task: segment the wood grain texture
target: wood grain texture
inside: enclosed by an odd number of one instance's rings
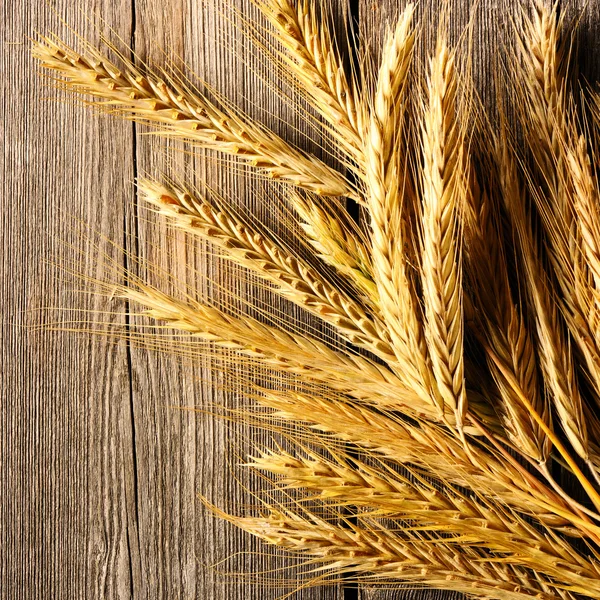
[[[227,569],[249,573],[293,564],[280,556],[273,561],[250,553],[260,551],[259,543],[203,510],[198,493],[233,511],[250,500],[232,479],[229,449],[245,432],[181,407],[206,406],[212,400],[234,404],[245,390],[226,395],[215,391],[214,376],[203,365],[191,365],[174,357],[67,332],[48,332],[48,322],[66,317],[48,308],[76,306],[83,311],[114,311],[108,300],[77,294],[78,285],[44,262],[48,259],[100,278],[111,268],[93,259],[92,241],[113,260],[159,282],[161,274],[126,257],[118,246],[163,268],[174,270],[191,286],[216,291],[219,285],[244,290],[244,283],[220,267],[220,262],[176,236],[164,253],[165,224],[137,205],[133,181],[138,174],[174,173],[183,180],[195,177],[245,196],[251,208],[276,227],[277,215],[251,198],[252,182],[247,176],[226,174],[217,162],[183,154],[176,147],[145,136],[142,128],[104,117],[96,117],[43,85],[29,54],[26,39],[36,31],[66,33],[58,18],[63,15],[74,29],[96,43],[99,35],[85,17],[96,13],[144,60],[165,64],[165,54],[182,58],[199,76],[278,131],[306,144],[301,119],[261,81],[260,62],[240,41],[226,14],[215,9],[215,0],[95,0],[85,3],[85,16],[78,0],[55,0],[54,11],[42,3],[5,2],[1,13],[3,49],[0,66],[2,93],[2,264],[0,268],[0,301],[2,324],[0,386],[3,401],[0,521],[0,597],[4,599],[175,598],[269,600],[284,592],[223,577],[214,565],[232,554]],[[502,43],[509,0],[482,0],[473,22],[474,75],[481,89],[489,95],[490,51]],[[440,592],[377,591],[335,587],[297,593],[304,600],[420,598],[430,600],[454,597]],[[400,6],[395,0],[361,0],[356,3],[360,30],[375,48],[387,21]],[[598,74],[598,0],[569,2],[570,7],[586,4],[581,35],[584,73],[595,79]],[[470,2],[453,0],[452,35],[457,40],[471,19]],[[250,0],[232,1],[245,16],[257,16]],[[105,317],[113,324],[125,324],[125,305]],[[418,7],[432,19],[441,5],[423,1]],[[42,309],[46,328],[36,331]],[[242,476],[242,483],[252,488],[257,481]],[[332,0],[335,11],[344,1]]]
[[[238,514],[251,499],[232,479],[231,453],[241,429],[188,411],[175,410],[172,405],[206,408],[211,400],[231,405],[244,390],[228,395],[215,392],[214,374],[168,355],[140,350],[131,351],[133,417],[137,468],[137,509],[141,577],[136,591],[140,597],[187,597],[224,599],[237,598],[277,598],[286,590],[248,584],[223,576],[212,566],[232,555],[221,569],[250,574],[291,565],[290,561],[260,557],[260,543],[226,522],[217,520],[199,503],[198,494]],[[167,10],[164,3],[156,0],[135,0],[134,48],[142,61],[165,65],[165,52],[184,61],[196,84],[206,81],[249,112],[257,112],[253,102],[267,113],[286,115],[274,94],[265,89],[254,75],[256,59],[242,46],[227,14],[219,13],[215,3],[173,0]],[[222,262],[202,256],[202,244],[194,244],[198,249],[188,249],[187,257],[181,254],[182,235],[170,246],[173,256],[165,256],[165,221],[134,205],[128,220],[129,245],[134,253],[178,276],[192,288],[208,289],[218,295],[217,286],[240,290],[240,283]],[[136,172],[159,176],[166,173],[186,183],[205,181],[227,194],[242,196],[251,209],[260,210],[260,205],[251,198],[252,183],[245,176],[232,174],[212,157],[181,155],[181,147],[145,136],[140,127],[135,142]],[[298,598],[339,598],[337,590],[304,590]],[[256,15],[256,9],[247,0],[231,3],[246,16]],[[142,266],[143,277],[165,288],[164,277]],[[250,489],[258,484],[235,470]],[[191,259],[198,272],[184,269],[184,261]]]
[[[71,104],[44,101],[57,95],[43,84],[29,55],[27,39],[35,31],[59,30],[58,14],[69,14],[74,28],[88,35],[91,28],[73,2],[55,2],[57,14],[36,3],[2,3],[2,137],[4,144],[2,155],[2,252],[0,304],[2,311],[2,362],[1,380],[3,415],[0,424],[2,450],[1,591],[2,598],[127,598],[131,595],[132,517],[134,476],[127,357],[123,347],[61,333],[36,333],[25,328],[38,320],[31,310],[75,303],[86,309],[106,310],[103,299],[79,297],[45,260],[65,262],[75,258],[85,273],[94,273],[94,264],[85,256],[78,256],[67,244],[82,247],[77,218],[111,239],[121,239],[126,204],[132,198],[132,130],[112,121],[93,119]],[[90,3],[90,9],[100,11],[123,37],[130,35],[129,1],[101,0]]]

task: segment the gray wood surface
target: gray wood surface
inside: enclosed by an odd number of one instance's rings
[[[124,255],[109,240],[168,269],[182,269],[178,255],[166,257],[160,251],[164,226],[136,204],[133,182],[136,175],[194,168],[207,181],[245,189],[248,180],[221,175],[217,165],[176,152],[167,160],[159,148],[167,147],[130,124],[89,113],[43,85],[28,51],[27,38],[37,31],[66,33],[58,18],[63,15],[74,29],[96,43],[99,35],[86,16],[101,17],[141,58],[164,64],[163,52],[183,58],[197,74],[265,121],[269,114],[283,118],[270,123],[288,135],[300,122],[256,76],[259,64],[243,48],[226,15],[214,9],[214,1],[186,0],[57,0],[51,4],[5,0],[2,7],[0,73],[2,108],[2,260],[0,266],[0,306],[2,322],[0,385],[2,397],[0,499],[0,598],[12,599],[147,598],[266,599],[279,597],[283,590],[248,584],[222,575],[215,564],[233,554],[226,569],[251,573],[291,563],[248,554],[261,548],[254,540],[206,513],[196,495],[200,494],[229,509],[249,501],[232,479],[226,454],[237,431],[222,422],[174,406],[192,406],[224,397],[214,390],[211,372],[172,357],[84,335],[35,329],[42,319],[51,322],[52,307],[76,306],[91,311],[113,310],[107,299],[83,295],[48,260],[100,278],[109,266],[99,266],[90,250],[89,230],[101,251],[122,265]],[[492,64],[488,52],[501,41],[505,31],[498,25],[510,1],[481,1],[473,25],[475,79],[484,87],[483,73]],[[394,1],[361,0],[354,3],[362,34],[374,44],[400,4]],[[298,599],[448,598],[445,593],[356,590],[335,588],[300,591]],[[598,64],[598,0],[585,1],[583,71],[595,78]],[[180,271],[190,285],[204,285],[203,272],[222,286],[240,285],[216,270],[213,260],[187,249],[198,271]],[[470,1],[453,1],[453,36],[459,37],[471,18]],[[235,0],[234,5],[249,17],[257,13],[249,0]],[[433,19],[439,6],[423,1],[418,8]],[[105,317],[115,325],[126,323],[123,309]],[[569,2],[570,11],[584,1]],[[343,0],[334,0],[335,11]]]

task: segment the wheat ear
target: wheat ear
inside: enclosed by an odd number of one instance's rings
[[[571,136],[567,119],[568,112],[566,83],[564,75],[565,49],[562,37],[562,20],[558,16],[558,8],[556,4],[549,10],[540,2],[536,2],[532,20],[526,17],[520,35],[522,47],[522,64],[519,68],[522,78],[522,89],[518,89],[521,110],[530,150],[538,170],[545,194],[533,189],[532,193],[545,228],[551,234],[546,241],[549,257],[557,277],[557,282],[567,296],[569,304],[574,305],[573,290],[576,284],[570,264],[574,257],[572,253],[579,245],[577,240],[578,234],[567,186],[565,149]],[[529,180],[530,188],[537,183]],[[546,194],[552,202],[547,202]]]
[[[473,193],[469,194],[465,214],[467,236],[466,259],[477,309],[475,318],[478,336],[483,338],[484,350],[492,348],[505,367],[503,371],[496,367],[495,361],[488,358],[488,364],[500,394],[500,408],[506,434],[515,446],[535,460],[545,463],[551,449],[548,437],[515,395],[513,389],[515,383],[550,426],[549,406],[541,395],[537,369],[537,357],[532,338],[523,315],[513,300],[507,267],[506,258],[502,253],[502,243],[499,219],[486,186],[480,189],[478,185],[472,185]],[[503,372],[511,373],[511,382],[504,377]]]
[[[157,208],[181,229],[206,238],[221,247],[240,264],[251,269],[260,276],[272,282],[283,295],[335,327],[337,332],[347,340],[393,364],[395,357],[386,336],[384,328],[366,314],[361,305],[330,283],[312,268],[280,246],[265,233],[259,233],[223,207],[217,209],[204,199],[175,186],[165,186],[149,180],[140,180],[139,187],[143,199]]]
[[[406,107],[405,88],[414,45],[415,34],[412,25],[414,6],[409,4],[399,18],[394,31],[389,33],[384,49],[364,148],[367,169],[368,206],[370,218],[374,278],[379,292],[380,308],[391,336],[395,353],[405,372],[417,389],[422,389],[424,401],[435,403],[437,396],[419,317],[419,308],[404,246],[406,229],[404,201],[410,184],[406,172],[406,163],[400,151],[404,140],[402,134]]]
[[[504,566],[483,560],[484,554],[473,548],[456,548],[446,544],[443,539],[412,532],[408,529],[402,532],[392,531],[382,523],[360,518],[357,524],[347,521],[342,526],[319,517],[313,513],[305,514],[299,510],[270,508],[265,516],[241,518],[227,514],[205,501],[206,505],[221,518],[273,545],[286,548],[306,559],[306,564],[315,566],[307,574],[315,574],[314,585],[346,573],[352,574],[354,580],[377,584],[390,580],[399,583],[414,583],[422,587],[460,591],[473,597],[502,600],[523,600],[528,597],[542,600],[556,600],[556,588],[541,576],[534,576],[530,571],[510,565]],[[571,597],[567,590],[565,598]]]
[[[264,234],[254,231],[234,215],[222,208],[217,210],[204,200],[189,193],[183,189],[142,179],[139,184],[143,199],[158,208],[160,212],[170,217],[178,227],[193,234],[205,237],[221,247],[240,264],[251,269],[260,276],[274,283],[281,291],[283,295],[335,327],[339,334],[352,343],[371,351],[384,360],[395,373],[404,390],[411,389],[421,399],[412,410],[432,418],[436,413],[423,387],[406,375],[397,365],[396,358],[385,337],[386,332],[376,319],[367,316],[360,305],[333,286],[300,260],[286,252]],[[476,415],[482,409],[481,416],[486,419],[486,407],[476,406],[474,410]],[[403,401],[402,406],[404,411],[407,404]],[[452,417],[448,417],[448,422],[453,423]],[[387,403],[389,409],[394,405]]]
[[[122,67],[118,68],[96,50],[88,48],[91,58],[82,57],[61,42],[42,37],[39,42],[34,42],[32,53],[44,67],[58,74],[59,80],[68,89],[93,98],[92,106],[157,128],[162,135],[181,139],[200,146],[238,157],[273,179],[278,179],[321,195],[355,197],[355,193],[342,175],[315,157],[296,149],[270,131],[230,107],[218,106],[206,97],[193,91],[183,84],[165,76],[166,81],[149,71],[144,73],[125,57],[121,57]]]
[[[341,147],[355,163],[364,169],[361,135],[363,131],[364,110],[359,99],[358,87],[353,78],[348,78],[331,31],[328,19],[323,17],[324,8],[318,9],[315,0],[301,0],[294,2],[287,0],[254,0],[273,26],[275,39],[282,45],[284,50],[282,57],[285,66],[293,75],[318,112],[326,119]]]
[[[368,251],[367,242],[363,240],[363,234],[349,216],[338,206],[335,215],[330,207],[305,194],[293,193],[291,202],[300,219],[301,226],[320,258],[333,267],[342,275],[347,277],[362,294],[361,300],[368,304],[376,311],[379,304],[377,287],[373,279],[371,258]]]
[[[248,316],[234,317],[206,304],[185,302],[139,282],[132,281],[128,287],[106,286],[111,296],[125,298],[144,307],[143,314],[156,320],[168,323],[171,327],[212,343],[219,347],[235,351],[285,372],[301,376],[308,381],[313,381],[344,393],[361,401],[380,406],[383,410],[392,410],[403,404],[406,411],[415,416],[426,415],[427,405],[420,411],[417,396],[409,390],[387,369],[366,358],[334,351],[322,343],[309,337],[297,335],[265,325]]]
[[[540,364],[546,385],[566,435],[577,453],[588,460],[587,429],[579,414],[583,409],[583,403],[579,391],[572,354],[558,317],[556,307],[549,295],[547,277],[541,264],[538,248],[535,243],[535,236],[526,213],[525,201],[512,155],[506,152],[499,152],[500,159],[501,179],[507,210],[514,228],[524,267],[523,271],[531,304],[534,309]],[[592,498],[597,496],[584,478],[579,474],[580,480]],[[506,148],[509,143],[505,135],[499,145]]]
[[[589,321],[577,297],[586,286],[587,275],[580,256],[581,236],[574,218],[574,208],[571,193],[574,177],[568,170],[577,157],[576,153],[569,158],[565,149],[572,147],[572,132],[569,127],[566,84],[564,78],[564,46],[561,39],[562,20],[558,17],[556,5],[550,10],[539,4],[534,15],[534,21],[526,21],[525,43],[526,49],[524,53],[526,94],[532,106],[533,126],[528,129],[535,138],[529,143],[552,202],[544,202],[540,193],[534,189],[533,195],[549,235],[547,246],[556,278],[564,296],[566,321],[575,339],[579,341],[587,361],[592,380],[598,382],[596,368],[587,341],[592,337],[581,335],[582,323],[589,329]],[[527,225],[523,208],[518,208],[517,218],[522,222],[520,236],[524,245],[529,245],[524,258],[529,262],[527,277],[534,291],[541,351],[546,378],[553,393],[554,406],[569,440],[577,453],[584,459],[588,460],[588,443],[581,396],[578,391],[571,351],[563,337],[560,321],[552,302],[544,300],[548,292],[540,287],[545,277],[540,278],[541,270],[535,259],[532,243],[535,238]],[[575,177],[575,188],[581,188],[581,177]],[[582,265],[583,269],[574,269],[574,265]]]
[[[566,148],[566,160],[573,185],[573,203],[581,233],[581,245],[587,259],[587,265],[593,277],[596,294],[600,294],[600,198],[596,178],[593,172],[587,148],[587,142],[584,136],[580,136],[573,148]]]
[[[457,424],[462,425],[467,409],[467,400],[464,382],[462,284],[462,219],[467,183],[466,158],[462,139],[461,126],[457,119],[457,80],[454,67],[454,57],[443,40],[439,38],[435,55],[431,60],[427,94],[427,103],[422,120],[422,148],[423,152],[421,240],[421,276],[425,314],[425,334],[436,382],[445,407],[456,414]]]
[[[535,8],[533,21],[525,20],[523,61],[524,65],[525,96],[532,109],[527,111],[534,123],[528,124],[530,147],[542,176],[552,202],[544,202],[537,189],[533,190],[533,196],[551,240],[547,245],[551,262],[568,309],[564,311],[570,329],[576,339],[580,339],[578,322],[585,322],[575,291],[583,284],[572,265],[581,264],[579,239],[570,196],[565,148],[570,142],[572,133],[567,124],[568,109],[564,76],[564,48],[561,38],[562,21],[558,17],[556,5],[550,11],[540,4]],[[586,427],[583,417],[583,402],[579,393],[571,351],[565,338],[554,300],[548,297],[547,280],[535,245],[535,235],[529,224],[525,210],[523,193],[514,187],[508,193],[512,198],[511,213],[522,249],[529,289],[536,316],[541,364],[547,384],[552,394],[553,404],[565,432],[575,451],[584,459],[588,459],[588,444]],[[504,164],[503,168],[513,174],[506,177],[515,181],[515,168]],[[579,320],[570,316],[580,314]]]
[[[576,284],[572,286],[575,310],[566,311],[566,319],[573,337],[577,344],[587,367],[586,374],[591,381],[590,394],[596,405],[600,405],[600,251],[600,211],[598,207],[600,200],[597,178],[588,153],[587,142],[584,136],[580,136],[578,140],[569,145],[565,144],[564,151],[571,184],[573,211],[577,218],[579,247],[572,257],[570,266],[574,274],[572,278]],[[582,407],[577,416],[578,422],[582,424],[582,431],[585,436],[586,421]]]
[[[257,425],[279,431],[288,423],[294,423],[293,435],[300,435],[300,423],[307,427],[307,443],[320,443],[313,438],[319,432],[323,432],[331,443],[331,436],[355,447],[360,454],[372,454],[395,464],[410,466],[426,476],[434,475],[440,482],[478,491],[482,494],[492,496],[513,510],[533,518],[548,527],[552,527],[570,535],[581,535],[581,531],[588,531],[594,536],[600,531],[574,514],[561,498],[540,482],[533,480],[513,465],[479,448],[479,458],[474,464],[469,453],[461,442],[448,432],[427,424],[415,425],[389,414],[379,414],[367,406],[360,405],[348,398],[324,393],[319,396],[299,392],[262,390],[256,397],[257,403],[274,411],[260,414]]]
[[[565,581],[570,581],[580,589],[586,585],[600,594],[600,585],[597,581],[598,567],[576,552],[548,530],[541,532],[516,515],[506,511],[496,504],[487,503],[473,495],[467,496],[447,486],[443,495],[433,486],[418,478],[414,481],[382,465],[369,465],[357,458],[344,457],[341,453],[331,452],[329,458],[305,450],[306,457],[268,451],[250,459],[249,466],[278,476],[277,485],[285,489],[304,489],[310,498],[315,496],[328,504],[362,508],[369,517],[387,517],[410,523],[411,530],[448,534],[448,544],[466,544],[509,557],[511,563]],[[577,572],[576,578],[572,577],[573,570]]]
[[[565,78],[567,45],[562,39],[563,21],[558,17],[556,5],[550,10],[541,5],[536,9],[534,22],[525,19],[523,80],[527,83],[522,94],[533,107],[523,118],[526,122],[531,151],[542,179],[543,194],[537,188],[531,191],[547,233],[545,242],[558,284],[564,297],[561,301],[571,333],[581,343],[585,354],[585,342],[580,334],[582,322],[587,322],[587,328],[596,345],[595,354],[599,357],[598,340],[594,334],[600,311],[594,302],[589,306],[589,273],[597,269],[598,233],[592,229],[591,221],[595,218],[594,198],[598,196],[595,178],[590,168],[590,159],[584,137],[579,134],[579,124],[574,111],[574,102]],[[597,394],[600,387],[594,363],[588,361],[589,374],[596,382]]]
[[[600,336],[599,332],[600,320],[600,231],[598,224],[600,213],[598,206],[600,199],[597,178],[593,169],[585,138],[582,134],[578,140],[564,146],[565,161],[568,168],[570,198],[578,229],[578,248],[573,248],[569,262],[571,295],[565,297],[569,302],[570,310],[565,311],[567,324],[583,356],[592,385],[590,390],[597,405],[600,404]],[[584,422],[583,414],[579,414],[580,421]]]

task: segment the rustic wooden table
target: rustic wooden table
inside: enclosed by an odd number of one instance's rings
[[[159,143],[131,124],[94,115],[68,102],[45,102],[45,98],[65,98],[44,85],[28,52],[27,38],[37,31],[65,33],[58,16],[64,16],[75,30],[96,43],[98,34],[86,17],[101,18],[141,57],[164,63],[163,51],[183,58],[197,74],[251,111],[280,129],[300,122],[269,89],[258,82],[256,57],[246,54],[226,16],[209,0],[55,0],[54,11],[44,3],[4,0],[2,14],[3,44],[0,71],[3,134],[0,298],[2,329],[0,449],[1,460],[0,597],[7,599],[159,598],[266,599],[279,597],[284,590],[257,586],[222,576],[213,565],[233,554],[227,568],[252,573],[267,568],[256,541],[206,513],[197,497],[199,492],[218,504],[232,507],[247,500],[233,483],[227,458],[232,432],[226,423],[172,407],[197,405],[214,397],[209,373],[173,357],[69,332],[36,331],[25,326],[38,322],[35,310],[72,305],[96,311],[112,309],[105,299],[76,295],[47,261],[77,262],[81,271],[93,276],[100,268],[90,251],[79,255],[74,248],[88,247],[77,232],[92,227],[102,249],[118,261],[124,257],[107,239],[169,267],[176,257],[159,258],[161,223],[137,207],[133,179],[143,172],[157,174],[168,169]],[[455,40],[473,20],[473,64],[479,88],[489,91],[492,58],[504,39],[511,0],[481,0],[475,10],[470,0],[452,1],[452,29]],[[585,6],[580,35],[581,70],[596,79],[600,45],[599,0],[569,0],[565,9],[574,15],[577,5]],[[377,40],[400,3],[393,0],[353,0],[351,10],[366,40]],[[444,593],[357,590],[346,585],[298,592],[298,599],[448,597]],[[200,175],[218,183],[218,165],[196,163]],[[200,260],[198,269],[226,286],[235,284]],[[244,15],[257,14],[250,0],[231,0]],[[440,7],[431,0],[420,2],[419,11],[435,15]],[[177,166],[190,165],[195,160],[178,153],[169,160]],[[114,323],[125,323],[122,312],[105,316]],[[341,13],[342,0],[332,0],[334,10]]]

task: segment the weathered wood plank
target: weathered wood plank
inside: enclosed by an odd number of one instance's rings
[[[210,374],[180,363],[175,358],[137,349],[125,350],[126,363],[131,365],[131,380],[122,388],[130,403],[131,483],[128,495],[129,543],[135,548],[131,561],[131,591],[134,597],[183,597],[240,598],[278,596],[283,590],[266,591],[257,586],[232,584],[217,575],[210,565],[232,554],[260,550],[259,544],[227,524],[216,521],[202,509],[195,495],[200,491],[218,504],[240,509],[249,499],[233,486],[227,459],[229,430],[221,423],[196,418],[192,412],[178,410],[171,405],[191,406],[211,400],[210,385],[201,388],[197,380],[201,375],[211,382]],[[172,2],[172,12],[165,13],[163,6],[151,1],[135,3],[134,51],[145,60],[164,64],[163,50],[188,59],[189,54],[198,56],[201,75],[216,84],[234,100],[252,96],[256,88],[252,69],[244,70],[216,43],[217,29],[230,28],[225,17],[208,7],[202,10],[180,3]],[[164,226],[136,205],[125,203],[129,252],[184,276],[185,270],[175,257],[164,256]],[[138,171],[159,174],[190,162],[178,156],[167,161],[161,153],[166,144],[144,138],[141,134],[135,136],[135,159]],[[232,561],[232,568],[248,573],[274,566],[257,557],[240,555],[240,560]],[[211,274],[221,285],[230,287],[236,284],[227,274],[217,272],[211,262],[198,261],[200,270]],[[259,106],[268,114],[278,114],[279,102],[271,91],[262,90]],[[135,261],[128,261],[128,266],[157,282],[164,279],[144,266],[138,269]],[[304,591],[299,597],[336,597],[337,591]],[[206,174],[233,187],[234,179],[216,173]],[[252,10],[248,3],[238,5],[245,15]],[[131,132],[131,126],[120,123],[114,126]],[[189,273],[187,282],[192,288],[197,282]],[[171,249],[180,255],[182,240]],[[280,568],[290,562],[279,560],[274,564]],[[122,230],[113,239],[124,240]],[[206,38],[197,35],[198,31],[208,32]]]
[[[93,311],[118,310],[106,319],[124,325],[123,306],[71,293],[43,260],[55,260],[82,273],[102,278],[110,267],[98,265],[86,236],[90,236],[119,265],[124,255],[103,238],[122,246],[126,233],[137,237],[126,242],[128,250],[154,258],[164,227],[147,224],[148,215],[133,205],[134,159],[147,172],[168,170],[162,156],[134,135],[133,125],[97,117],[67,101],[66,106],[42,103],[40,99],[58,94],[42,87],[24,40],[35,31],[66,33],[57,15],[96,44],[99,37],[72,1],[56,3],[56,15],[49,8],[4,7],[4,39],[8,49],[2,56],[3,88],[7,101],[2,117],[6,152],[2,155],[4,209],[1,305],[4,322],[2,349],[5,366],[1,374],[5,416],[0,426],[3,448],[2,557],[0,579],[3,598],[139,598],[169,597],[226,598],[277,597],[282,591],[231,583],[210,566],[231,554],[259,550],[259,543],[205,513],[196,495],[199,491],[228,508],[248,501],[232,486],[227,457],[230,441],[226,426],[174,408],[211,400],[210,375],[166,357],[71,333],[26,332],[21,326],[37,318],[20,311],[57,306]],[[163,63],[162,51],[193,58],[203,76],[240,98],[254,85],[252,72],[238,71],[237,79],[229,76],[232,60],[216,43],[216,27],[227,27],[227,19],[212,8],[171,1],[168,11],[156,1],[130,3],[115,0],[96,3],[94,9],[126,44],[131,40],[133,15],[135,51]],[[233,567],[251,574],[268,563],[242,554]],[[262,107],[275,114],[277,99],[270,91],[262,91]],[[337,598],[337,590],[301,592],[301,598]],[[44,320],[86,319],[84,312],[74,316],[44,312]],[[225,285],[232,285],[225,275],[212,274]],[[275,566],[284,567],[290,561],[277,560]],[[248,14],[250,4],[239,5]]]
[[[74,285],[56,279],[56,270],[43,261],[75,262],[74,268],[90,275],[97,272],[94,258],[60,243],[86,248],[79,232],[91,226],[99,234],[119,241],[122,235],[125,203],[132,194],[127,182],[132,176],[132,130],[108,120],[98,120],[72,104],[47,103],[43,99],[57,95],[43,83],[29,54],[28,38],[36,31],[64,31],[57,17],[64,14],[77,31],[96,39],[76,1],[55,1],[56,14],[47,6],[34,3],[3,3],[2,14],[1,82],[3,95],[2,124],[2,263],[0,267],[0,310],[2,314],[2,369],[0,373],[3,417],[0,421],[2,452],[1,546],[0,594],[4,598],[129,598],[131,594],[131,564],[137,552],[131,529],[132,453],[127,355],[122,347],[68,333],[34,332],[25,327],[40,320],[28,310],[76,304],[83,309],[107,310],[106,301],[69,292]],[[129,1],[100,0],[93,5],[126,38],[131,30]],[[106,253],[117,255],[106,243],[99,241]],[[118,324],[122,315],[107,318]],[[47,320],[58,316],[48,311]]]

